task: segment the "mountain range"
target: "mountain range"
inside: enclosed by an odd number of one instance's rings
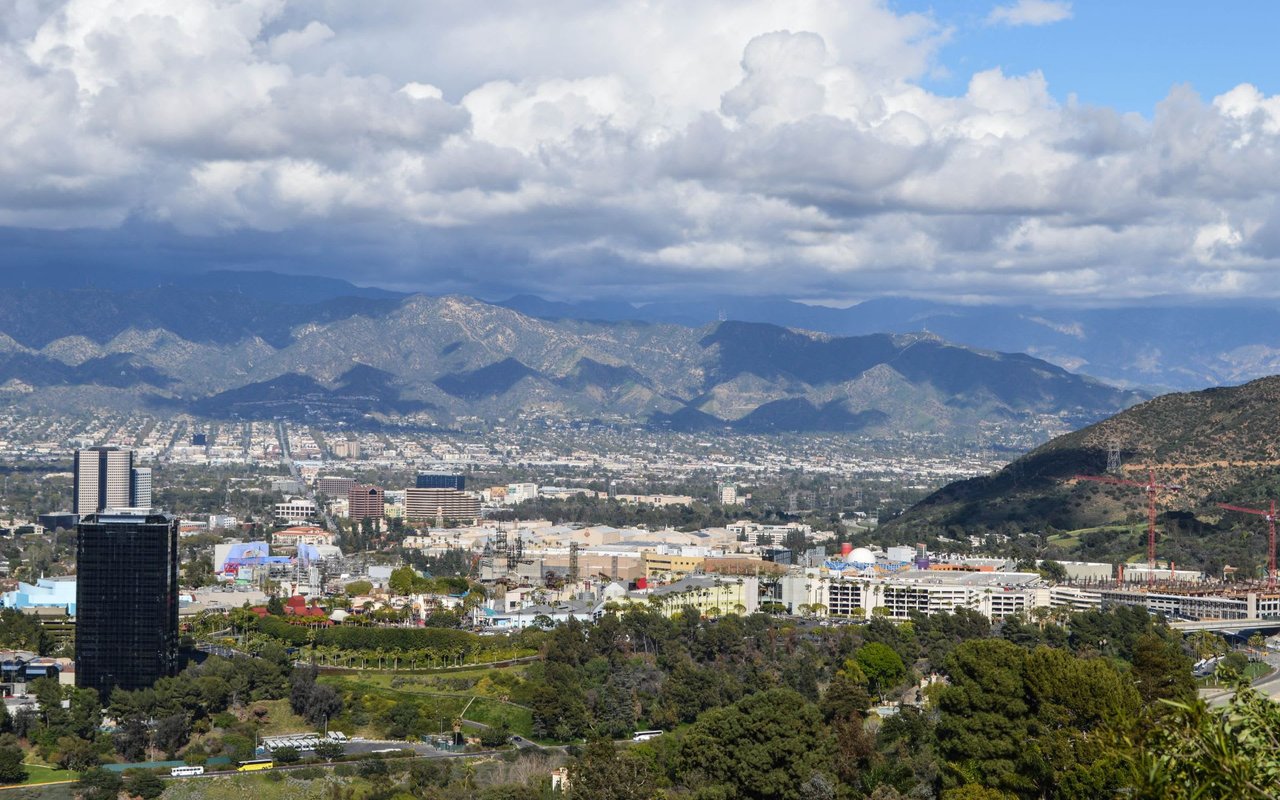
[[[221,279],[118,287],[14,287],[0,295],[0,388],[11,402],[70,408],[149,406],[212,417],[336,419],[367,422],[405,415],[446,426],[464,417],[496,419],[519,415],[640,422],[677,430],[931,432],[970,436],[991,420],[1067,426],[1089,422],[1144,399],[1140,393],[1112,387],[1030,356],[961,347],[928,333],[835,336],[761,323],[728,321],[691,326],[672,323],[539,318],[470,297],[393,296],[376,290],[344,297],[342,282],[293,286],[271,274],[227,273]]]
[[[1280,330],[1280,309],[1258,306],[1159,306],[1090,308],[950,304],[903,298],[877,298],[846,308],[814,306],[781,298],[720,297],[634,306],[616,301],[557,303],[521,294],[500,303],[535,317],[553,319],[639,320],[698,325],[720,318],[762,322],[847,336],[883,333],[931,332],[953,343],[1005,352],[1023,352],[1116,385],[1139,388],[1155,393],[1240,383],[1280,372],[1280,343],[1273,331]]]
[[[1115,306],[1100,308],[946,303],[905,298],[876,298],[843,309],[812,305],[781,297],[711,296],[633,302],[617,298],[561,303],[526,294],[490,301],[537,319],[612,322],[656,322],[699,328],[719,320],[758,322],[843,336],[883,333],[932,333],[951,343],[1000,352],[1025,353],[1115,385],[1157,393],[1229,385],[1280,373],[1280,343],[1272,332],[1280,328],[1280,309],[1260,304]],[[405,293],[355,285],[339,279],[237,270],[165,273],[114,269],[109,274],[82,267],[46,267],[0,273],[0,288],[19,291],[79,289],[131,294],[168,290],[189,296],[218,295],[239,305],[248,298],[268,304],[269,320],[245,321],[212,302],[204,308],[180,307],[195,314],[190,325],[206,326],[219,318],[228,328],[225,335],[234,338],[249,329],[278,345],[298,321],[297,306],[322,306],[326,302],[353,297],[370,304],[366,310],[389,309],[409,295]],[[0,321],[0,330],[26,342],[6,321]],[[186,319],[164,321],[183,325]]]

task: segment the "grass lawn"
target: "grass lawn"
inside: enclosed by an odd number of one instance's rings
[[[390,674],[361,675],[353,677],[323,676],[318,680],[341,690],[349,690],[395,702],[411,698],[420,705],[425,717],[450,720],[460,716],[465,708],[467,719],[489,725],[497,725],[504,721],[513,732],[528,738],[532,732],[532,715],[529,709],[482,696],[460,692],[437,694],[428,686],[418,685],[390,688]],[[476,671],[475,679],[482,678],[486,671]]]
[[[25,767],[29,775],[22,785],[35,785],[65,781],[72,781],[77,780],[79,776],[77,772],[38,765],[26,764]]]
[[[493,726],[506,722],[511,731],[527,738],[532,736],[532,714],[530,709],[486,698],[477,698],[467,710],[467,719]]]
[[[1145,531],[1145,526],[1139,525],[1108,525],[1078,529],[1055,534],[1046,539],[1049,543],[1070,548],[1077,546],[1085,535],[1096,532],[1102,532],[1116,535],[1137,533]]]
[[[474,684],[494,672],[509,673],[522,676],[527,667],[524,663],[510,667],[496,668],[491,667],[451,670],[387,671],[367,670],[352,672],[336,671],[328,674],[332,677],[344,679],[367,685],[391,688],[392,681],[398,678],[410,684],[395,688],[405,691],[412,691],[415,687],[425,691],[448,691],[443,689],[431,689],[431,685],[447,680],[452,681],[468,681]]]
[[[268,701],[259,701],[252,703],[250,707],[265,707],[269,709],[269,713],[262,730],[262,735],[266,736],[311,731],[316,727],[301,717],[293,713],[288,699]]]

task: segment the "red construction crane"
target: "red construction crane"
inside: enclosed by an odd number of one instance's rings
[[[1107,484],[1127,486],[1142,488],[1147,494],[1148,502],[1148,564],[1152,578],[1154,577],[1156,553],[1155,547],[1156,497],[1160,491],[1167,491],[1176,492],[1181,490],[1181,485],[1157,483],[1154,476],[1154,470],[1149,470],[1149,477],[1147,482],[1101,476],[1076,475],[1075,479]]]
[[[1271,500],[1269,511],[1265,510],[1253,509],[1221,503],[1217,504],[1224,509],[1263,517],[1268,522],[1269,530],[1269,560],[1268,587],[1276,586],[1277,575],[1276,542],[1276,500]]]

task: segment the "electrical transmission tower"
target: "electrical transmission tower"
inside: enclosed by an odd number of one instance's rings
[[[1121,457],[1121,443],[1117,438],[1112,438],[1107,440],[1107,463],[1106,472],[1109,474],[1119,474],[1122,468]]]

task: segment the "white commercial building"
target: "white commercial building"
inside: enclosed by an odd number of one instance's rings
[[[524,502],[537,499],[539,491],[539,486],[535,483],[511,483],[506,486],[506,494],[503,503],[510,505],[515,505]]]
[[[281,522],[290,523],[296,523],[316,519],[317,515],[317,509],[314,502],[306,498],[292,497],[281,503],[277,503],[274,508],[276,519]]]
[[[1037,587],[1042,581],[1037,573],[1018,573],[911,570],[884,576],[847,571],[842,572],[819,568],[792,570],[781,579],[781,601],[791,613],[809,612],[819,616],[882,615],[898,620],[908,619],[913,612],[928,615],[968,608],[994,620],[1027,613],[1037,605]]]

